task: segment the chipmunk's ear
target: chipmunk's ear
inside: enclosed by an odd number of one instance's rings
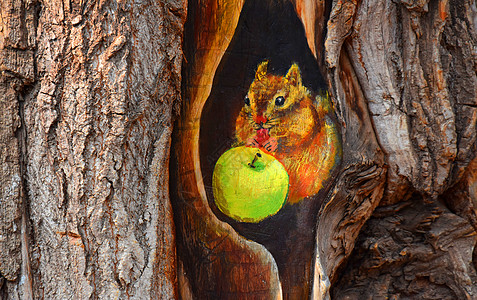
[[[260,63],[258,67],[255,75],[255,79],[260,81],[261,80],[266,76],[267,72],[268,64],[268,60],[266,60],[261,63]]]
[[[297,64],[295,62],[290,68],[288,71],[286,76],[285,77],[289,84],[294,85],[301,85],[302,82],[300,70]]]

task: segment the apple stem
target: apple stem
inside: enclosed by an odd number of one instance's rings
[[[257,159],[261,157],[261,154],[257,152],[254,158],[251,163],[248,164],[250,167],[255,168],[254,164],[257,160]]]

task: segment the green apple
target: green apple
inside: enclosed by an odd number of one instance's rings
[[[226,215],[238,221],[255,223],[277,213],[286,201],[289,184],[289,177],[284,167],[277,159],[257,148],[243,146],[230,149],[221,156],[215,165],[212,182],[213,188],[214,200],[218,208]]]

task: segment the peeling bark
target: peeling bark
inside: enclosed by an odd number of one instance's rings
[[[475,51],[475,9],[468,1],[408,1],[394,2],[360,1],[347,12],[340,12],[344,24],[349,25],[348,20],[353,20],[347,32],[339,35],[346,39],[343,43],[367,102],[377,139],[385,154],[388,173],[383,199],[360,235],[355,249],[333,288],[332,297],[339,299],[352,299],[356,297],[391,297],[417,299],[475,299],[475,260],[472,256],[476,243],[475,218],[476,214],[475,191],[470,188],[474,181],[471,161],[476,155],[476,117],[477,85]]]
[[[441,205],[430,205],[423,203],[422,199],[411,197],[410,201],[385,207],[381,207],[376,210],[361,234],[353,254],[343,275],[333,290],[333,299],[354,299],[358,297],[370,298],[441,299],[474,299],[477,292],[476,282],[477,274],[472,262],[472,250],[477,240],[474,228],[464,219],[452,213],[446,208]]]

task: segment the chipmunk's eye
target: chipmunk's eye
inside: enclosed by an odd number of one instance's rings
[[[275,100],[275,105],[278,106],[282,106],[285,102],[285,98],[282,96],[278,96]]]
[[[248,96],[246,95],[244,99],[244,103],[249,106],[250,106],[250,100]]]

